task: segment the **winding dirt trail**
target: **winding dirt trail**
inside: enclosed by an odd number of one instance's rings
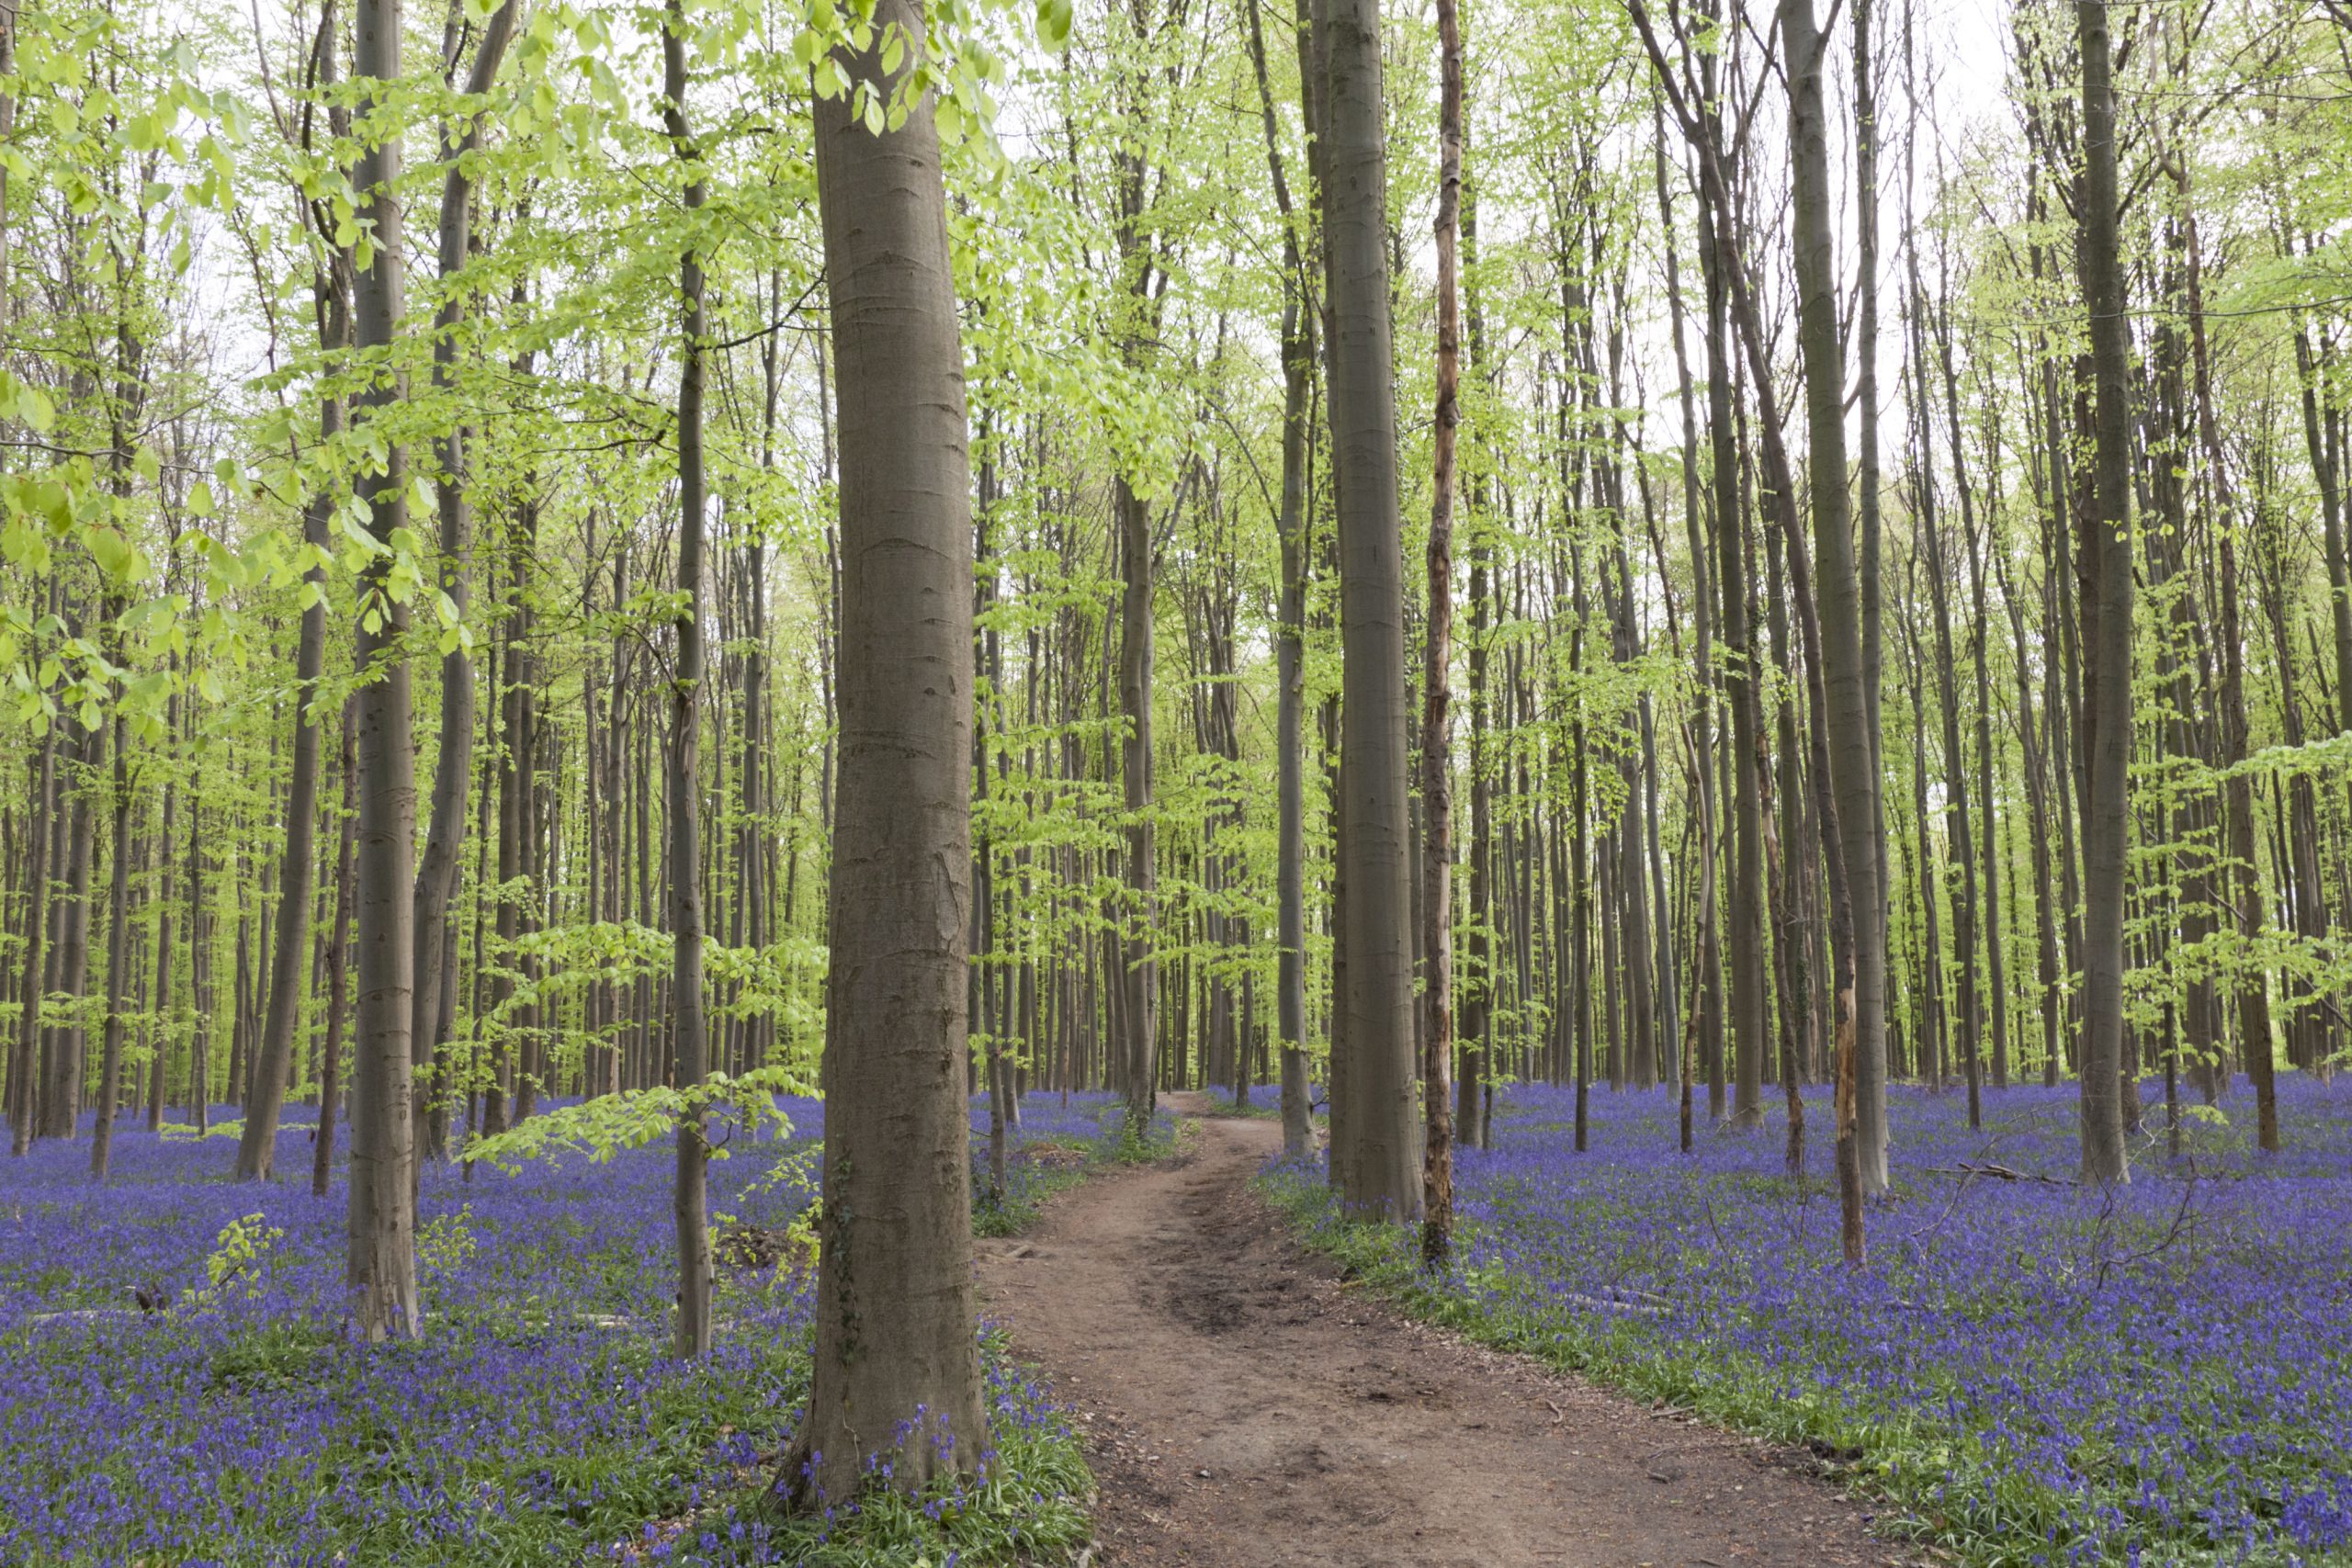
[[[1280,1142],[1272,1122],[1202,1116],[1185,1156],[1170,1164],[1104,1175],[1055,1200],[1031,1235],[980,1244],[982,1303],[1074,1409],[1103,1494],[1097,1512],[1098,1563],[1216,1568],[1507,1568],[1520,1563],[1595,1568],[1805,1568],[1902,1562],[1899,1550],[1871,1537],[1860,1508],[1815,1477],[1807,1460],[1651,1408],[1404,1319],[1298,1248],[1247,1183]],[[1176,1096],[1175,1109],[1199,1115],[1201,1097]]]

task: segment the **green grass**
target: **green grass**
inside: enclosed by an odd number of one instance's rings
[[[878,1488],[822,1516],[786,1512],[778,1503],[772,1463],[762,1463],[738,1473],[739,1486],[705,1492],[694,1511],[657,1521],[633,1537],[644,1561],[702,1562],[705,1540],[756,1527],[765,1531],[772,1561],[808,1568],[939,1568],[950,1562],[976,1568],[1070,1562],[1093,1537],[1086,1507],[1095,1489],[1079,1438],[1057,1421],[1025,1428],[1008,1422],[995,1434],[996,1450],[987,1476],[977,1481],[938,1483],[913,1496]],[[1012,1389],[1020,1400],[1037,1397],[999,1334],[991,1332],[983,1344],[993,1395]],[[805,1369],[808,1348],[804,1340],[792,1350]]]

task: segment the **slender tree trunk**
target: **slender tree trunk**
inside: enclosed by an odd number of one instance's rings
[[[419,1070],[414,1135],[419,1161],[446,1158],[445,1073],[437,1058],[446,1040],[441,1024],[456,976],[448,972],[449,908],[458,886],[474,728],[475,686],[471,653],[459,646],[443,656],[437,749],[426,839],[413,893],[414,990],[411,1023],[412,1058]],[[450,394],[456,376],[459,333],[467,310],[466,293],[454,283],[469,261],[474,189],[468,167],[481,142],[482,118],[468,111],[445,132],[440,152],[445,170],[438,213],[436,264],[445,295],[434,324],[433,380],[436,393]],[[435,442],[438,583],[461,620],[469,604],[471,520],[468,497],[469,430],[458,424]],[[484,26],[462,89],[470,101],[490,92],[514,29],[519,0],[504,0]]]
[[[327,963],[329,1006],[322,1066],[317,1129],[313,1147],[311,1192],[321,1198],[327,1192],[333,1161],[348,986],[356,818],[356,735],[353,703],[347,700],[341,714],[339,763],[342,784],[335,877],[335,895]]]
[[[1819,812],[1825,847],[1834,823],[1842,842],[1842,876],[1831,874],[1832,924],[1851,926],[1851,956],[1836,959],[1843,980],[1849,962],[1851,993],[1838,999],[1841,1166],[1846,1140],[1847,1054],[1852,1052],[1851,1094],[1862,1190],[1872,1195],[1887,1186],[1883,984],[1884,942],[1876,899],[1881,835],[1871,692],[1863,675],[1861,588],[1851,538],[1843,419],[1843,356],[1839,344],[1822,82],[1825,42],[1815,26],[1811,0],[1781,0],[1780,12],[1790,60],[1794,240],[1799,288],[1800,338],[1805,372],[1820,644],[1808,649],[1808,664],[1818,659],[1819,700],[1826,702],[1835,808]],[[1859,1210],[1849,1217],[1849,1262],[1860,1263]]]
[[[1284,228],[1282,347],[1284,384],[1282,433],[1283,470],[1277,529],[1281,553],[1281,596],[1275,637],[1277,665],[1277,1026],[1281,1045],[1281,1110],[1285,1159],[1304,1158],[1311,1134],[1306,1038],[1304,774],[1304,626],[1306,615],[1306,534],[1310,435],[1308,405],[1314,376],[1314,319],[1295,212],[1282,157],[1258,0],[1249,7],[1250,41],[1272,185]]]
[[[90,1168],[93,1179],[103,1182],[108,1176],[113,1131],[121,1097],[122,1061],[125,1026],[124,1005],[130,965],[129,939],[131,784],[128,750],[129,728],[127,717],[119,707],[112,722],[114,750],[111,796],[109,917],[106,1002],[99,1086]]]
[[[1463,63],[1458,0],[1437,0],[1442,57],[1439,199],[1434,227],[1438,271],[1437,374],[1432,513],[1426,549],[1428,595],[1425,628],[1420,772],[1423,822],[1422,949],[1426,965],[1426,1029],[1421,1044],[1424,1121],[1421,1257],[1424,1269],[1439,1271],[1450,1258],[1453,1221],[1451,1077],[1454,1027],[1452,903],[1451,662],[1453,625],[1453,544],[1460,350],[1457,292],[1457,236],[1461,187]]]
[[[271,1174],[301,998],[301,955],[310,940],[320,761],[319,687],[324,670],[326,633],[325,572],[316,564],[303,578],[311,601],[302,613],[298,641],[292,769],[287,797],[276,939],[267,1010],[234,1168],[236,1180],[262,1180]],[[322,348],[333,353],[345,342],[348,309],[336,257],[320,288]],[[304,542],[322,555],[330,549],[334,497],[322,491],[304,511]],[[342,399],[328,397],[320,410],[322,438],[332,439],[344,426]]]
[[[702,584],[706,496],[703,420],[705,358],[704,268],[697,234],[690,235],[680,263],[681,366],[676,420],[680,484],[677,584],[683,604],[676,621],[677,656],[673,680],[668,787],[673,941],[672,1013],[675,1034],[676,1088],[691,1096],[704,1082],[707,1053],[703,964],[704,912],[698,778],[698,710],[705,676]],[[707,1209],[705,1117],[698,1104],[689,1104],[678,1120],[673,1208],[679,1275],[673,1353],[683,1359],[703,1357],[711,1348],[710,1309],[714,1278]],[[706,192],[699,148],[690,134],[685,117],[687,28],[684,0],[667,0],[663,36],[663,114],[667,135],[684,178],[684,204],[690,221],[703,206]]]
[[[153,1043],[146,1117],[147,1131],[160,1133],[167,1091],[167,1074],[171,1060],[173,964],[175,954],[173,920],[174,906],[173,871],[177,785],[176,768],[166,775],[157,854],[162,873],[153,964],[154,1011],[148,1032]],[[168,700],[165,724],[166,748],[178,744],[180,693],[175,691]],[[175,656],[171,662],[176,674],[178,661]]]
[[[1716,869],[1722,856],[1717,822],[1713,712],[1714,664],[1714,589],[1708,551],[1698,456],[1700,434],[1684,332],[1685,317],[1679,257],[1668,171],[1666,131],[1662,113],[1657,116],[1655,169],[1665,242],[1668,298],[1677,372],[1677,391],[1684,434],[1683,460],[1684,519],[1692,575],[1695,672],[1690,726],[1694,802],[1699,820],[1700,889],[1697,919],[1695,975],[1681,1087],[1686,1150],[1693,1074],[1703,1070],[1710,1087],[1713,1117],[1720,1120],[1724,1066],[1723,983]],[[1478,701],[1474,666],[1474,711]],[[1863,417],[1875,425],[1867,402]]]
[[[1973,849],[1968,773],[1962,744],[1950,603],[1951,580],[1936,509],[1927,361],[1929,304],[1918,282],[1915,248],[1912,259],[1913,302],[1915,307],[1914,423],[1917,434],[1918,531],[1927,548],[1928,585],[1936,629],[1936,671],[1945,781],[1944,812],[1951,861],[1961,873],[1952,908],[1957,968],[1957,1042],[1968,1094],[1970,1127],[1981,1125],[1980,1081],[1981,1046],[1978,981],[1976,859]]]
[[[70,999],[66,1021],[47,1031],[48,1075],[41,1099],[40,1136],[71,1139],[76,1134],[83,1085],[84,1033],[82,1003],[86,993],[90,869],[95,851],[95,818],[91,807],[89,780],[96,777],[106,758],[104,728],[82,735],[74,750],[84,782],[74,789],[66,841],[64,900],[56,911],[57,975],[51,991],[65,993]]]
[[[1713,488],[1713,524],[1723,616],[1725,702],[1732,714],[1733,870],[1730,919],[1732,1074],[1731,1116],[1736,1125],[1752,1126],[1761,1122],[1767,975],[1762,917],[1765,897],[1758,762],[1758,705],[1743,549],[1743,503],[1734,421],[1729,269],[1738,263],[1718,246],[1713,197],[1701,191],[1700,249],[1708,293],[1707,335],[1709,424]],[[1721,1122],[1726,1114],[1724,1065],[1719,1052],[1707,1066],[1710,1122]]]
[[[36,766],[31,814],[28,820],[28,859],[25,960],[19,991],[20,1018],[8,1083],[12,1156],[22,1157],[29,1152],[40,1111],[39,1053],[46,962],[45,942],[49,914],[49,827],[55,808],[58,728],[53,722],[41,738]]]
[[[192,1018],[188,1082],[189,1122],[200,1134],[208,1129],[209,1111],[211,995],[209,940],[211,929],[205,902],[205,858],[200,848],[201,834],[200,758],[191,746],[189,767],[191,775],[187,854],[188,871],[188,909]],[[191,740],[196,728],[195,704],[188,705]]]

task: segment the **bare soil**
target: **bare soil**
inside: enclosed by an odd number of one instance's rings
[[[1042,1366],[1083,1435],[1100,1483],[1096,1563],[1214,1568],[1492,1568],[1521,1563],[1593,1568],[1731,1568],[1901,1563],[1905,1554],[1870,1533],[1869,1516],[1824,1480],[1814,1459],[1699,1424],[1406,1319],[1297,1247],[1248,1182],[1280,1143],[1274,1122],[1204,1116],[1177,1161],[1104,1175],[1053,1201],[1030,1235],[980,1243],[982,1302],[1008,1327],[1017,1354]],[[1199,1097],[1178,1096],[1177,1110],[1200,1113]]]

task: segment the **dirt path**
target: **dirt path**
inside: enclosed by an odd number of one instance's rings
[[[1405,1320],[1296,1247],[1247,1182],[1280,1142],[1272,1122],[1203,1118],[1183,1160],[1102,1177],[1057,1200],[1033,1235],[981,1244],[982,1301],[1075,1410],[1103,1493],[1098,1514],[1099,1562],[1235,1568],[1503,1568],[1522,1563],[1598,1568],[1732,1568],[1896,1563],[1902,1553],[1870,1536],[1862,1513],[1786,1453],[1662,1413]]]

